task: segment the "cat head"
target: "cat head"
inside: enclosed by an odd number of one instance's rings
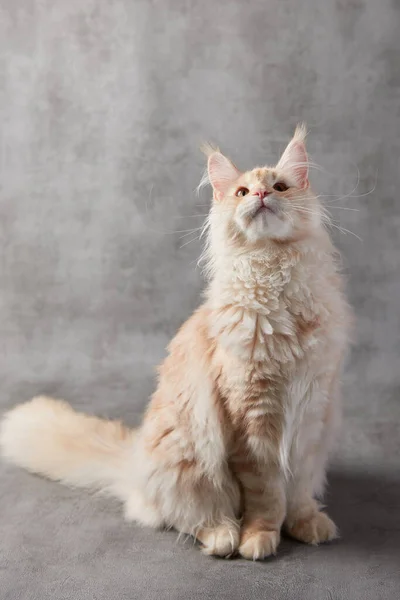
[[[308,158],[305,145],[306,127],[300,124],[275,167],[265,166],[242,172],[226,157],[219,150],[209,147],[205,150],[208,156],[208,164],[207,175],[213,189],[213,205],[210,218],[219,221],[219,225],[224,224],[226,233],[233,240],[240,244],[258,245],[268,240],[279,242],[293,242],[304,238],[320,224],[320,216],[318,199],[311,192],[308,179]]]

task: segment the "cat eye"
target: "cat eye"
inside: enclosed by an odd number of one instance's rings
[[[276,191],[280,192],[284,192],[288,190],[288,186],[283,182],[277,182],[273,185],[273,189]]]
[[[245,196],[249,193],[249,189],[248,189],[244,187],[240,187],[236,192],[235,196],[236,195],[238,197],[243,197]]]

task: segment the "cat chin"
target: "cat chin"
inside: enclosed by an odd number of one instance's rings
[[[290,239],[293,235],[293,228],[290,222],[281,218],[277,215],[261,213],[249,224],[245,225],[240,222],[237,223],[245,237],[250,242],[259,242],[265,240],[273,240],[282,241],[286,239]]]

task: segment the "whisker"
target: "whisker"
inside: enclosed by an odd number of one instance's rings
[[[341,199],[352,198],[360,198],[365,197],[371,194],[375,191],[376,187],[373,188],[367,192],[360,194],[352,194],[352,193],[344,195],[344,196],[339,197],[338,196],[336,201],[340,201]],[[319,196],[322,197],[329,197],[327,196]]]
[[[349,198],[361,198],[367,196],[371,194],[376,190],[378,171],[376,171],[375,176],[375,180],[374,184],[372,188],[366,192],[361,194],[354,194],[359,185],[360,181],[360,172],[357,166],[357,183],[349,193],[338,197],[339,196],[332,194],[322,195],[316,196],[319,198],[336,198],[334,202]]]
[[[298,211],[315,215],[322,215],[327,214],[327,211],[321,210],[314,210],[310,208],[301,206],[291,205],[291,208],[293,208]]]
[[[191,218],[200,217],[204,218],[209,214],[207,213],[205,214],[201,214],[187,215],[177,216],[171,217],[174,219],[180,219]]]
[[[360,212],[360,209],[353,208],[347,207],[338,206],[334,205],[324,205],[330,208],[332,208],[344,210],[356,212]]]
[[[323,212],[320,213],[304,207],[297,207],[296,209],[300,212],[307,214],[317,215],[321,216],[322,221],[328,226],[333,227],[339,230],[342,234],[347,234],[347,233],[352,235],[362,242],[363,240],[358,235],[351,231],[333,222],[331,216]]]
[[[201,226],[201,227],[193,229],[182,235],[181,235],[179,239],[182,239],[194,233],[203,229],[203,226]]]
[[[187,241],[178,248],[182,249],[185,246],[195,241],[200,239],[200,236],[195,236],[194,238]]]
[[[192,233],[200,228],[181,230],[168,231],[157,229],[152,228],[147,225],[146,226],[149,230],[154,232],[156,233],[160,233],[166,235],[174,235],[178,233]]]
[[[339,230],[339,231],[345,235],[348,233],[352,235],[357,238],[360,242],[363,242],[362,238],[350,230],[347,229],[337,225],[331,222],[330,225],[330,226],[334,227]]]

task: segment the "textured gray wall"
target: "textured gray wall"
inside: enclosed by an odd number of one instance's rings
[[[177,232],[200,226],[208,200],[207,192],[198,200],[193,191],[204,168],[198,145],[204,138],[214,140],[243,167],[275,161],[299,119],[310,124],[309,148],[313,158],[325,171],[314,170],[313,181],[341,225],[363,239],[333,231],[349,275],[349,293],[357,315],[355,344],[346,377],[346,417],[331,508],[343,532],[343,542],[317,551],[289,545],[277,560],[261,566],[208,560],[188,546],[177,546],[172,535],[124,527],[116,507],[1,466],[0,517],[0,587],[8,598],[207,598],[288,597],[329,598],[398,598],[400,583],[394,571],[400,548],[398,461],[400,447],[399,392],[400,204],[398,199],[400,142],[400,5],[398,0],[244,0],[191,2],[187,0],[0,0],[0,221],[1,261],[0,405],[3,409],[42,391],[66,397],[82,409],[137,422],[153,386],[153,372],[171,335],[198,303],[202,282],[196,263],[201,242]]]

